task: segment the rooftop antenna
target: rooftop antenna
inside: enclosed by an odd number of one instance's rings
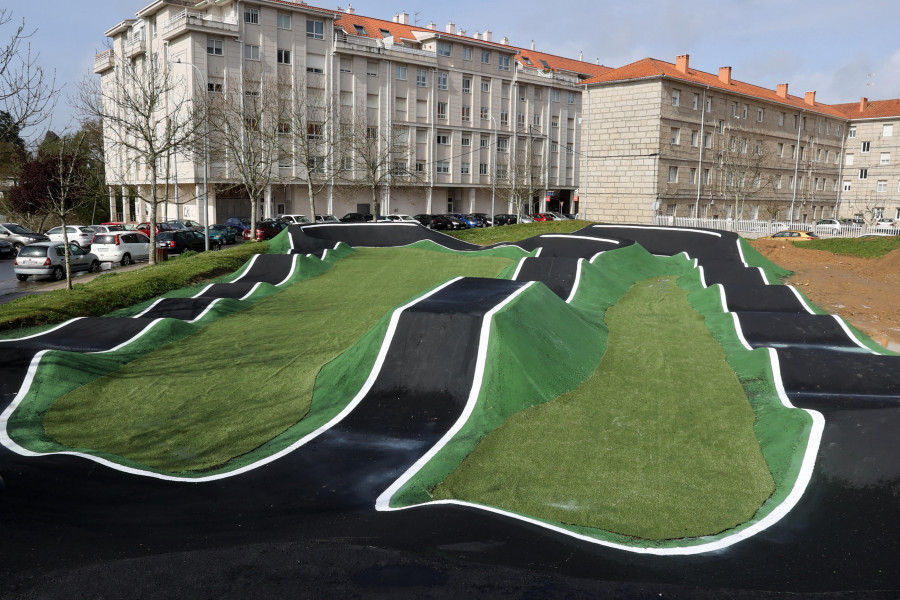
[[[422,11],[419,11],[414,13],[414,25],[417,26],[418,26],[419,16],[420,15]]]

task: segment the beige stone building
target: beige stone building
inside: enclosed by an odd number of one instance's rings
[[[305,88],[294,97],[323,96],[338,116],[329,127],[348,136],[340,123],[363,113],[373,143],[386,144],[372,132],[388,132],[405,148],[390,161],[391,176],[378,188],[378,213],[490,212],[493,198],[496,213],[511,211],[511,181],[527,176],[517,167],[526,156],[536,205],[524,207],[528,213],[549,202],[549,208],[574,213],[581,165],[577,159],[582,111],[581,81],[610,70],[602,66],[511,46],[506,38],[495,41],[491,31],[466,33],[451,22],[443,28],[411,26],[406,12],[383,20],[281,0],[225,0],[201,2],[157,0],[105,32],[112,48],[97,56],[94,69],[106,86],[113,85],[117,64],[158,65],[180,81],[181,89],[199,103],[203,94],[241,93],[229,80],[253,70]],[[167,201],[159,218],[201,218],[204,170],[208,177],[209,221],[218,223],[231,216],[249,216],[250,204],[235,165],[228,157],[202,161],[186,147],[167,158],[167,176],[160,184]],[[373,211],[371,194],[360,187],[352,156],[330,156],[321,160],[289,160],[269,160],[272,180],[266,189],[259,216],[308,212],[306,180],[310,168],[334,175],[317,200],[318,212],[337,214]],[[149,183],[146,164],[106,136],[111,213],[127,220],[146,220]],[[309,123],[309,131],[319,135],[316,123]],[[278,123],[287,138],[291,128]]]
[[[849,119],[837,108],[817,102],[814,91],[800,97],[789,94],[787,83],[772,91],[733,79],[731,67],[722,67],[716,75],[690,68],[688,55],[682,55],[673,63],[648,58],[585,81],[584,118],[580,190],[582,214],[589,219],[648,223],[656,216],[697,217],[704,219],[775,219],[812,220],[833,216],[839,207],[842,160]]]

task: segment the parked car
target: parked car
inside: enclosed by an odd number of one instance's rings
[[[417,220],[410,216],[406,214],[393,214],[391,215],[386,215],[378,219],[379,221],[388,222],[418,222]]]
[[[865,226],[865,222],[864,219],[857,217],[853,218],[849,218],[841,219],[840,222],[843,227],[850,227],[861,228]]]
[[[148,260],[150,250],[149,237],[141,232],[124,230],[97,234],[94,238],[91,250],[98,258],[102,262],[118,263],[124,266],[139,260]]]
[[[445,214],[440,216],[446,221],[444,229],[456,230],[465,229],[469,228],[468,223],[465,223],[453,214]]]
[[[236,243],[238,232],[233,228],[229,226],[220,224],[212,224],[209,229],[209,235],[211,243],[214,239],[215,240],[222,245]]]
[[[482,224],[478,226],[484,227],[488,227],[492,226],[493,221],[488,214],[484,213],[472,213],[472,215],[480,220]]]
[[[891,219],[881,218],[882,219],[877,219],[874,225],[876,227],[891,227],[895,226],[895,222]]]
[[[7,241],[12,244],[15,252],[18,252],[20,248],[26,245],[41,241],[50,241],[47,236],[33,231],[16,223],[0,223],[0,240]]]
[[[199,232],[191,230],[177,230],[173,231],[165,231],[158,234],[156,238],[156,248],[166,249],[171,254],[179,254],[189,250],[192,251],[201,252],[205,250],[205,242],[204,235]]]
[[[0,240],[0,258],[8,258],[15,255],[15,250],[12,244],[5,240]]]
[[[118,227],[122,230],[128,230],[132,231],[137,229],[138,223],[134,222],[126,222],[117,221],[113,222],[105,222],[100,224],[100,226]]]
[[[261,241],[273,238],[281,232],[283,228],[287,226],[287,222],[280,222],[272,220],[270,221],[262,221],[257,224],[256,235],[254,239]],[[242,236],[244,240],[250,240],[251,238],[249,227],[243,231]]]
[[[225,225],[231,227],[237,231],[238,235],[242,235],[245,229],[249,229],[250,225],[250,219],[248,218],[231,217],[226,220]]]
[[[203,226],[199,222],[191,220],[170,220],[166,222],[174,229],[179,230],[186,230],[203,231]]]
[[[817,233],[840,234],[842,230],[842,225],[837,219],[821,219],[816,222],[814,229]]]
[[[342,222],[359,223],[370,222],[374,220],[374,216],[372,214],[364,213],[348,213],[339,219]]]
[[[340,221],[334,215],[330,214],[323,215],[315,215],[315,223],[339,223]]]
[[[531,215],[532,220],[535,222],[547,222],[551,221],[556,220],[551,214],[547,213],[536,213]]]
[[[452,213],[450,216],[456,217],[463,225],[463,228],[474,228],[478,226],[475,218],[470,215],[465,214],[461,213]]]
[[[171,225],[165,222],[160,222],[156,224],[156,236],[164,232],[171,231],[175,230]],[[143,232],[149,237],[150,233],[150,222],[143,222],[138,225],[137,230]]]
[[[787,230],[778,232],[772,235],[761,238],[759,239],[785,239],[789,241],[805,241],[819,238],[819,236],[814,233],[805,231],[795,230]]]
[[[14,271],[19,281],[25,281],[31,276],[46,276],[58,281],[65,277],[65,243],[56,241],[43,241],[23,246],[20,250],[14,262]],[[72,272],[84,271],[95,272],[100,270],[100,260],[95,254],[86,251],[78,244],[69,242],[70,266]]]
[[[446,228],[443,226],[444,222],[440,215],[422,214],[418,214],[413,217],[414,219],[427,228],[439,230]]]
[[[104,233],[108,233],[118,231],[123,231],[126,229],[120,224],[99,224],[90,226],[95,232],[95,234]]]
[[[517,215],[513,214],[497,214],[494,218],[494,224],[499,226],[506,225],[512,225],[518,223]]]
[[[285,220],[291,223],[300,224],[307,224],[313,222],[307,216],[300,214],[286,214],[282,215],[279,215],[279,219]]]
[[[69,241],[76,243],[86,250],[90,250],[92,241],[96,231],[89,227],[81,225],[66,225],[66,232]],[[59,226],[51,229],[46,233],[50,241],[64,242],[63,230],[63,226]]]

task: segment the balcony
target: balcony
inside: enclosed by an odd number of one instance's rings
[[[556,83],[575,87],[581,82],[576,76],[566,75],[552,71],[547,71],[532,67],[526,67],[518,65],[517,70],[521,75],[525,75],[543,79],[551,80]]]
[[[146,52],[146,41],[143,32],[140,32],[128,41],[126,41],[123,47],[123,51],[126,58],[131,58],[135,56]]]
[[[188,31],[195,31],[218,34],[239,34],[239,26],[236,17],[215,17],[208,14],[184,10],[172,17],[162,25],[161,31],[163,40],[168,40],[178,36]]]
[[[409,56],[417,56],[435,60],[437,56],[436,51],[430,51],[404,47],[395,43],[366,37],[349,35],[343,32],[336,31],[334,35],[335,45],[336,49],[341,49],[366,52],[378,54],[385,54],[396,53]]]
[[[114,67],[114,53],[112,49],[108,49],[95,56],[95,61],[94,70],[95,74],[100,74]]]

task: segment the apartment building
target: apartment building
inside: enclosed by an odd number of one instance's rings
[[[156,65],[177,75],[185,93],[201,103],[203,94],[241,93],[228,81],[253,71],[305,89],[296,98],[323,97],[335,110],[335,123],[328,125],[338,135],[348,135],[340,124],[363,114],[372,145],[388,144],[379,132],[388,132],[402,147],[382,169],[390,171],[378,186],[376,203],[364,188],[352,156],[330,156],[321,160],[274,159],[264,166],[272,172],[258,216],[308,212],[307,178],[310,172],[334,174],[317,200],[317,211],[341,215],[348,212],[409,213],[482,212],[514,210],[511,201],[517,178],[530,182],[527,212],[546,207],[576,213],[581,163],[576,157],[581,141],[582,81],[609,71],[607,67],[512,46],[505,37],[496,42],[491,31],[468,33],[450,22],[441,31],[433,22],[424,28],[411,25],[406,12],[384,20],[282,0],[225,0],[197,2],[158,0],[106,31],[112,47],[95,58],[95,70],[105,85],[114,85],[117,63]],[[200,219],[203,192],[208,189],[210,223],[250,213],[250,202],[234,164],[226,158],[199,160],[195,151],[185,147],[166,159],[166,175],[157,192],[167,199],[160,217]],[[141,159],[108,136],[106,146],[111,213],[129,221],[146,219],[150,182]],[[308,130],[319,136],[318,124],[308,123]]]
[[[900,222],[900,100],[872,101],[864,97],[857,103],[833,105],[849,119],[841,185],[843,214],[871,220],[885,218]]]
[[[647,58],[584,81],[584,122],[580,190],[582,214],[588,219],[645,223],[659,215],[721,219],[815,219],[833,216],[839,208],[845,135],[848,131],[848,116],[838,108],[817,102],[814,91],[800,97],[789,94],[787,83],[770,90],[734,79],[727,65],[714,74],[691,69],[688,55],[681,55],[673,63]]]

